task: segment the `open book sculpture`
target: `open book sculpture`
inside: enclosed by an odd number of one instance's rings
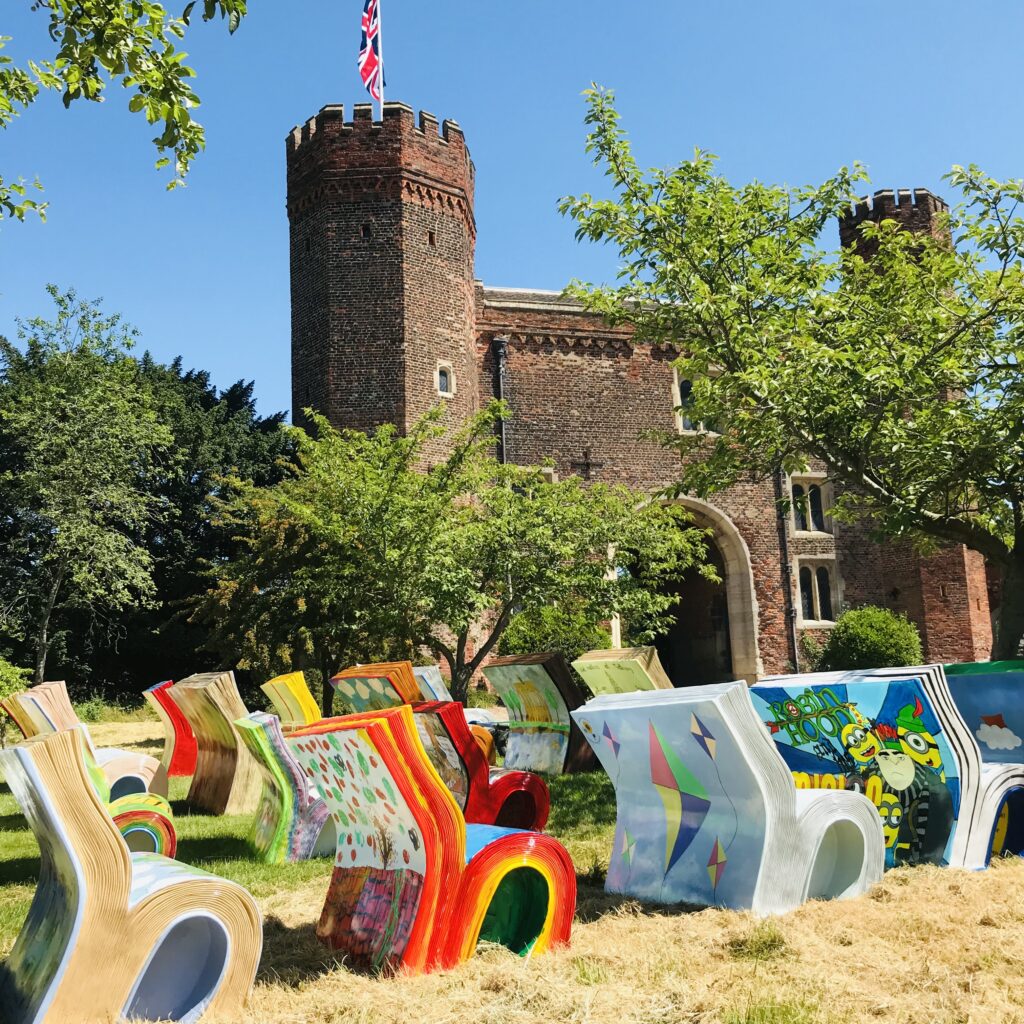
[[[493,824],[512,828],[542,830],[547,821],[550,809],[550,795],[547,785],[539,775],[517,770],[490,767],[478,741],[462,714],[462,705],[450,702],[425,702],[413,705],[416,726],[421,741],[436,771],[454,796],[467,822],[474,824]]]
[[[292,735],[288,741],[326,799],[339,831],[334,872],[316,934],[330,947],[345,952],[354,967],[376,969],[404,967],[415,972],[450,967],[470,957],[481,939],[499,943],[526,957],[569,939],[575,904],[575,874],[568,852],[554,839],[538,833],[465,823],[454,797],[438,776],[420,742],[411,707],[325,720]]]
[[[278,717],[260,712],[255,712],[236,721],[235,726],[262,773],[262,793],[254,824],[252,843],[261,859],[268,863],[295,862],[317,856],[333,856],[336,846],[334,828],[326,804],[294,756],[286,741]]]
[[[831,786],[863,790],[875,804],[886,831],[888,865],[923,862],[978,869],[986,866],[996,845],[999,853],[1024,852],[1024,764],[983,764],[977,742],[954,703],[941,665],[771,677],[751,688],[755,703],[800,786]],[[997,824],[1005,814],[1004,829],[997,836]]]
[[[505,756],[505,767],[556,774],[593,770],[597,766],[593,753],[570,715],[572,710],[584,703],[588,696],[575,681],[563,657],[556,652],[535,655],[498,657],[483,669],[486,678],[496,691],[509,712],[509,736]]]
[[[188,720],[197,741],[197,763],[187,798],[190,804],[214,814],[245,814],[255,811],[260,798],[261,776],[257,763],[242,740],[234,723],[247,714],[231,672],[193,675],[177,683],[166,691]]]
[[[439,667],[435,666],[413,666],[413,674],[419,686],[422,701],[452,701],[452,696],[445,683]]]
[[[57,731],[80,728],[89,745],[94,759],[107,779],[113,800],[134,793],[150,792],[166,797],[168,790],[167,772],[159,760],[148,755],[135,753],[118,748],[96,748],[92,742],[88,729],[77,717],[63,681],[39,684],[9,698],[5,704],[26,738],[50,734]]]
[[[161,761],[168,776],[191,776],[195,770],[197,751],[196,740],[188,721],[166,691],[174,684],[172,680],[166,680],[148,688],[143,692],[146,700],[156,712],[163,726],[165,737],[164,750]]]
[[[287,733],[294,729],[315,723],[322,717],[320,707],[309,689],[302,672],[293,672],[273,678],[262,685],[261,689],[271,701],[278,717],[283,731]]]
[[[344,714],[354,714],[385,709],[418,702],[422,699],[420,687],[409,661],[390,663],[381,663],[356,666],[343,670],[329,680],[335,692],[336,707]]]
[[[1024,661],[1000,661],[996,662],[945,665],[945,673],[949,688],[959,711],[978,743],[981,756],[985,763],[1019,763],[1024,761]]]
[[[76,729],[49,734],[0,752],[0,765],[40,847],[40,879],[25,923],[7,960],[0,965],[0,1003],[6,1024],[89,1024],[121,1019],[196,1021],[208,1010],[212,1015],[238,1015],[251,989],[262,950],[261,913],[250,895],[236,884],[157,855],[129,852],[90,781],[82,738]]]
[[[615,785],[617,809],[616,835],[605,889],[661,903],[683,902],[753,910],[756,914],[783,913],[812,898],[852,898],[881,878],[884,858],[881,822],[872,804],[861,794],[839,791],[799,791],[754,710],[744,683],[729,683],[669,691],[652,691],[597,697],[573,713]]]
[[[648,647],[589,651],[571,664],[594,695],[618,693],[630,693],[642,690],[661,689],[673,689],[672,684],[659,659],[656,648]]]

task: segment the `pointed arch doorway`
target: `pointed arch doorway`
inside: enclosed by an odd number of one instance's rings
[[[680,598],[672,611],[678,621],[667,633],[655,640],[659,655],[672,681],[679,687],[738,679],[754,682],[763,672],[758,645],[758,613],[750,555],[745,541],[731,520],[720,510],[698,499],[683,498],[676,501],[691,512],[695,525],[713,531],[708,543],[708,560],[715,567],[720,582],[712,583],[693,571],[672,589]]]

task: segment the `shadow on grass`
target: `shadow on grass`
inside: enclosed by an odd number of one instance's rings
[[[34,857],[23,857],[0,861],[0,885],[17,884],[36,884],[38,880],[40,864],[39,856]]]
[[[585,880],[578,883],[577,904],[574,921],[578,924],[589,924],[597,922],[608,916],[655,917],[678,917],[707,910],[705,906],[680,903],[666,905],[640,900],[632,896],[605,892],[603,887]]]
[[[9,832],[24,831],[28,828],[26,820],[21,813],[6,815],[0,815],[0,833],[7,831]]]
[[[175,859],[190,864],[200,864],[206,862],[216,862],[237,860],[250,861],[254,860],[252,849],[247,839],[235,836],[209,836],[192,838],[179,838]]]
[[[614,826],[616,821],[616,802],[614,785],[602,769],[594,772],[548,777],[547,781],[551,795],[551,810],[546,830],[557,836],[568,836],[581,825],[594,826]]]
[[[264,945],[257,980],[296,988],[341,968],[346,969],[344,954],[332,952],[316,938],[315,923],[309,922],[290,928],[276,916],[265,917],[263,929]]]

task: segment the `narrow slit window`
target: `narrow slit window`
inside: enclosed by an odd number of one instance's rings
[[[372,236],[372,225],[369,223],[365,223],[361,225],[360,231],[362,239],[370,239]]]
[[[432,248],[436,248],[436,233],[431,229],[428,233],[428,245]]]
[[[831,578],[827,567],[821,566],[816,571],[817,592],[819,609],[818,618],[824,621],[833,621],[833,612],[831,594]]]

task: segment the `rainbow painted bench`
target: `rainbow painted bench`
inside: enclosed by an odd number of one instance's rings
[[[0,966],[0,1003],[6,1024],[89,1024],[122,1019],[195,1021],[204,1015],[239,1015],[253,984],[262,946],[261,915],[251,896],[241,886],[155,854],[130,852],[91,782],[82,735],[74,729],[47,734],[0,752],[0,766],[40,846],[40,879],[26,921],[8,958]]]
[[[195,736],[187,720],[167,692],[174,684],[171,679],[156,684],[143,691],[145,699],[156,712],[164,728],[165,738],[164,750],[161,760],[168,777],[191,776],[195,771],[197,752],[197,746]]]
[[[416,972],[450,967],[472,956],[479,941],[497,942],[527,957],[569,940],[576,895],[575,873],[567,851],[554,839],[539,833],[466,823],[454,797],[434,769],[419,737],[411,707],[403,707],[325,720],[289,737],[292,749],[325,798],[339,832],[335,868],[316,933],[330,948],[344,951],[354,967],[378,970],[403,968]]]

